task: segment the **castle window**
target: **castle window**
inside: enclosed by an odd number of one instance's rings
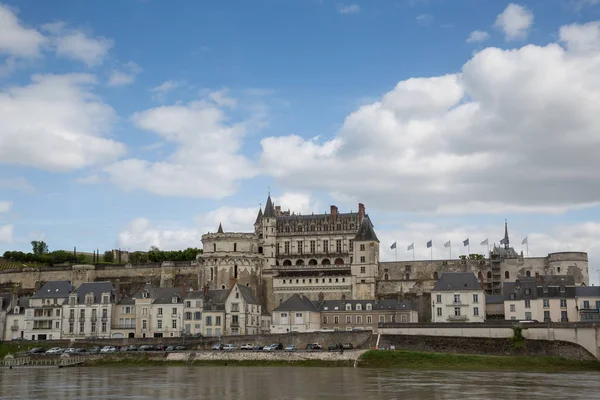
[[[315,231],[315,225],[311,225],[310,229],[311,231]]]
[[[530,271],[526,271],[526,276],[528,277],[532,276],[531,275]]]
[[[290,227],[289,226],[285,226],[285,232],[288,233],[290,232]]]
[[[234,278],[237,279],[238,277],[238,266],[236,265],[234,265]]]
[[[510,279],[510,276],[509,271],[505,271],[505,279]]]
[[[300,224],[297,228],[298,233],[299,232],[302,232],[303,230],[303,226],[301,225]]]
[[[364,257],[366,256],[361,256],[360,258],[360,262],[363,263],[365,263],[366,258]]]
[[[237,243],[234,243],[233,251],[236,252],[237,250]]]
[[[213,281],[214,279],[214,270],[211,266],[210,271],[210,280]]]
[[[224,284],[222,284],[221,287],[221,289],[225,289],[226,288]]]
[[[433,279],[436,280],[440,279],[439,278],[438,272],[436,270],[433,275]]]
[[[291,242],[288,241],[284,242],[284,252],[285,254],[289,254],[290,250],[290,243]]]
[[[328,225],[326,224],[324,225],[323,226],[323,230],[326,231],[328,230]]]
[[[360,268],[360,273],[362,273],[362,274],[366,273],[366,267],[362,266]]]
[[[311,240],[310,243],[310,253],[314,254],[316,249],[316,242],[315,240]]]
[[[349,251],[352,252],[353,250],[353,240],[351,240],[353,239],[349,240]]]
[[[217,250],[216,244],[217,243],[213,244],[213,252],[216,252]]]
[[[561,268],[559,267],[557,267],[557,273],[560,273],[561,272]]]
[[[338,239],[336,241],[336,251],[337,253],[341,253],[342,251],[342,240]]]
[[[282,282],[284,285],[286,282],[285,278]]]
[[[341,230],[342,225],[338,223],[336,227],[337,230]]]
[[[360,244],[360,251],[365,251],[365,244]]]
[[[410,274],[408,273],[405,274],[405,279],[408,280],[410,279]]]
[[[492,278],[492,274],[491,271],[488,271],[487,274],[487,279],[491,279]]]
[[[384,279],[385,281],[389,281],[389,276],[386,272],[384,275]]]
[[[303,246],[303,241],[298,241],[297,244],[297,253],[299,254],[303,254],[303,250],[304,244]]]

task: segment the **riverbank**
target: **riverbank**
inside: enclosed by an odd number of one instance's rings
[[[528,356],[491,356],[451,354],[445,353],[420,352],[396,350],[373,350],[363,353],[358,361],[358,367],[371,368],[395,368],[429,370],[456,370],[501,371],[553,372],[584,371],[600,371],[600,361],[592,360],[576,360],[556,357]]]

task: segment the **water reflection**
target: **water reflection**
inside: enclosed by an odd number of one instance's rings
[[[28,369],[0,370],[0,398],[5,399],[210,399],[234,400],[337,399],[415,399],[419,400],[474,399],[544,399],[552,398],[587,399],[600,398],[600,373],[554,374],[481,372],[462,372],[356,369],[348,368],[246,367],[174,367],[112,368]]]

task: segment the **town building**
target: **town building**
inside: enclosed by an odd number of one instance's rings
[[[136,316],[136,337],[178,337],[183,335],[183,312],[184,306],[183,299],[186,295],[185,288],[181,287],[168,288],[158,287],[147,284],[143,289],[134,296]]]
[[[11,307],[14,307],[13,301],[13,297],[12,293],[0,293],[0,341],[6,340],[5,337],[10,337],[13,335],[5,335],[7,314],[10,312]]]
[[[115,289],[111,282],[93,282],[81,284],[76,290],[69,294],[68,302],[62,306],[62,333],[61,337],[64,339],[82,339],[90,337],[107,338],[111,338],[111,316],[113,307],[115,300]]]
[[[542,322],[566,322],[578,320],[575,297],[576,289],[573,276],[539,275],[539,276],[522,278],[513,283],[504,283],[504,289],[505,303],[504,301],[505,320],[532,320]]]
[[[32,340],[55,340],[61,338],[62,324],[62,307],[67,301],[72,289],[70,282],[66,281],[50,281],[43,284],[43,286],[32,295],[29,300],[29,304],[25,314],[25,339]]]
[[[299,294],[294,294],[273,310],[272,315],[272,321],[270,333],[308,332],[312,332],[320,330],[321,326],[321,313],[315,304],[306,296]]]
[[[579,321],[589,321],[600,322],[600,286],[579,286],[575,288],[576,304],[576,310],[579,316]]]
[[[25,312],[29,304],[29,297],[21,297],[15,301],[13,297],[11,302],[11,306],[6,315],[4,331],[4,340],[25,339]]]
[[[184,334],[187,335],[202,336],[202,327],[204,303],[205,291],[199,291],[189,290],[184,299],[183,319],[184,329]]]
[[[204,324],[202,326],[202,335],[208,337],[220,337],[227,334],[225,327],[226,319],[226,313],[225,308],[227,299],[229,295],[229,290],[225,289],[219,289],[211,290],[206,288],[203,305]]]
[[[490,295],[486,294],[486,320],[504,320],[505,316],[504,311],[505,313],[504,307],[505,295]]]
[[[260,333],[263,334],[271,334],[272,316],[269,312],[267,312],[265,307],[262,307],[261,320],[261,326]]]
[[[111,317],[111,338],[132,338],[136,337],[136,332],[138,327],[138,323],[136,310],[135,299],[124,297],[117,297],[115,305],[114,305]],[[118,290],[116,295],[119,296]],[[145,304],[144,307],[148,307]]]
[[[261,329],[261,317],[262,313],[260,303],[250,288],[236,283],[228,294],[225,304],[226,314],[226,331],[228,335],[255,335],[260,333]]]
[[[475,275],[471,272],[461,273],[452,273],[446,272],[441,275],[431,293],[432,310],[432,322],[484,322],[486,314],[486,300],[485,293]]]

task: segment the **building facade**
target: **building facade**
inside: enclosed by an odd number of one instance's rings
[[[298,294],[294,294],[289,298],[273,310],[272,315],[272,320],[270,333],[308,332],[313,332],[321,329],[321,314],[317,307],[308,297]]]
[[[261,318],[262,312],[260,303],[254,295],[249,287],[235,284],[228,295],[225,304],[225,320],[226,331],[228,335],[255,335],[260,333],[261,329]]]
[[[68,302],[62,306],[62,338],[77,339],[82,339],[90,337],[107,338],[111,338],[111,318],[115,297],[115,289],[111,282],[92,282],[82,284],[73,292],[69,294]]]
[[[600,321],[600,286],[591,286],[583,287],[579,286],[575,288],[576,302],[576,310],[579,316],[579,321],[593,321],[597,322]]]
[[[181,287],[170,288],[154,287],[148,283],[143,289],[134,296],[136,316],[137,321],[135,337],[178,337],[183,335],[183,316],[185,289]]]
[[[55,340],[61,338],[62,326],[62,308],[68,299],[72,289],[70,282],[66,281],[50,281],[45,283],[42,287],[31,296],[28,307],[25,312],[25,339],[32,340]]]
[[[443,273],[433,289],[431,293],[432,310],[432,322],[484,322],[486,317],[486,301],[485,292],[482,288],[479,282],[473,273]]]
[[[374,333],[378,333],[378,327],[380,323],[414,323],[418,322],[418,312],[416,307],[409,301],[400,301],[396,299],[391,299],[347,300],[343,299],[341,300],[324,300],[321,302],[316,302],[321,314],[321,329],[337,331],[370,330]]]

